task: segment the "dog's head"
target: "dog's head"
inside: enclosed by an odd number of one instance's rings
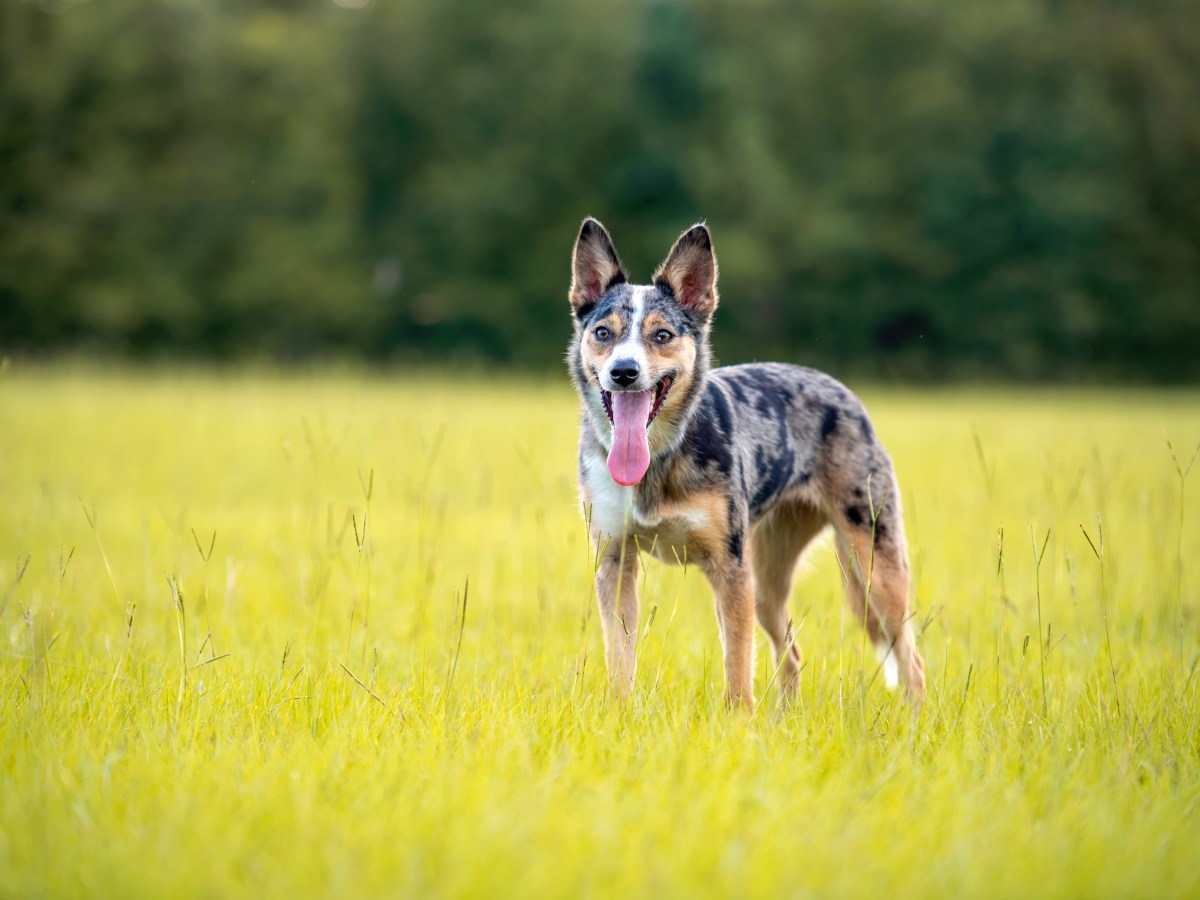
[[[652,455],[674,446],[708,364],[707,333],[717,302],[717,264],[708,227],[699,223],[681,234],[649,286],[630,285],[609,234],[597,219],[585,219],[575,243],[570,297],[575,319],[575,334],[571,349],[571,369],[601,443],[608,449],[608,468],[614,480],[623,485],[638,484],[648,469]]]

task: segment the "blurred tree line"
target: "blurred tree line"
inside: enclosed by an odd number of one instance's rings
[[[1200,6],[1189,0],[745,0],[527,0],[514,4],[456,0],[0,0],[0,350],[201,357],[351,355],[380,360],[471,359],[557,366],[569,331],[566,293],[570,244],[585,213],[606,221],[635,280],[645,280],[679,231],[701,217],[713,227],[723,275],[715,348],[724,361],[777,357],[878,378],[1200,379]]]

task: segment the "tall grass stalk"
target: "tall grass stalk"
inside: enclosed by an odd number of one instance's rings
[[[1050,534],[1050,528],[1046,533],[1040,551],[1036,542],[1033,525],[1030,525],[1030,534],[1035,566],[1035,582],[1038,624],[1038,638],[1043,714],[1044,718],[1048,717],[1048,705],[1045,669],[1045,660],[1048,649],[1049,633],[1043,631],[1041,580],[1040,575],[1042,563]]]
[[[202,594],[207,633],[205,641],[198,650],[196,662],[197,664],[206,644],[210,649],[210,657],[217,657],[217,652],[211,621],[211,613],[209,595],[209,564],[215,547],[216,529],[212,534],[207,552],[203,548],[194,527],[191,531],[196,546],[203,563],[203,581]]]
[[[364,605],[362,619],[362,641],[361,658],[365,661],[371,613],[372,591],[372,567],[373,547],[366,539],[367,521],[371,514],[371,506],[374,490],[375,469],[371,468],[365,480],[360,468],[358,475],[365,502],[365,508],[363,518],[363,540],[359,548],[357,569],[361,571],[364,555],[366,560],[366,581],[364,593]],[[360,572],[356,571],[356,583]]]
[[[1001,672],[1002,650],[1003,616],[1003,607],[1005,600],[1004,561],[1004,528],[1001,524],[997,530],[996,557],[996,599],[995,608],[996,612],[995,633],[995,702],[998,706],[1001,700]]]
[[[1176,473],[1178,481],[1179,493],[1175,588],[1176,588],[1177,623],[1179,660],[1182,667],[1185,656],[1184,645],[1184,606],[1182,586],[1183,578],[1183,565],[1182,554],[1186,492],[1186,481],[1200,452],[1200,442],[1198,442],[1186,466],[1182,466],[1170,439],[1167,437],[1166,441]]]
[[[460,596],[456,592],[456,616],[458,627],[458,634],[453,655],[447,670],[446,685],[444,691],[445,701],[448,705],[461,651],[465,627],[469,590],[469,576],[464,581],[464,585],[461,595],[461,606],[459,602]]]
[[[116,582],[110,562],[101,539],[97,524],[97,519],[94,507],[90,508],[80,500],[83,511],[96,540],[100,555],[119,609],[122,605],[120,592]],[[127,645],[131,637],[133,615],[136,605],[128,602],[125,606],[126,628],[126,639]]]
[[[10,602],[10,598],[23,579],[27,570],[32,554],[30,551],[22,554],[17,554],[14,570],[14,576],[12,581],[7,585],[4,595],[3,603],[0,603],[0,618],[5,613]]]
[[[1081,522],[1080,529],[1099,564],[1101,585],[1100,596],[1101,609],[1105,632],[1105,642],[1112,680],[1114,700],[1116,704],[1118,716],[1121,712],[1120,693],[1112,646],[1108,607],[1107,586],[1105,567],[1105,547],[1102,520],[1100,514],[1097,514],[1097,539],[1095,543]]]

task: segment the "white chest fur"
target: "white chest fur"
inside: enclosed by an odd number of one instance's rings
[[[687,559],[689,536],[707,524],[707,515],[702,509],[688,510],[664,517],[638,508],[635,497],[635,488],[620,486],[614,482],[603,461],[597,457],[585,458],[582,484],[585,515],[590,513],[591,532],[601,541],[611,538],[634,537],[640,549],[651,553],[666,562],[675,563]]]

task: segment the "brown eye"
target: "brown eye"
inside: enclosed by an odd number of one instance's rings
[[[594,330],[594,337],[599,341],[606,341],[610,339],[611,335],[610,330],[606,327],[601,326]]]
[[[674,336],[671,332],[665,329],[660,329],[654,336],[654,340],[659,344],[665,344],[670,342]]]

